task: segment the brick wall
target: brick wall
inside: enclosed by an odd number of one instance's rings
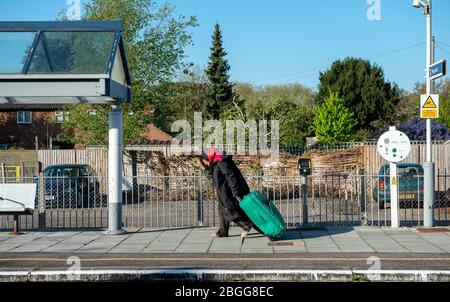
[[[0,144],[8,144],[8,147],[13,147],[27,149],[35,149],[35,137],[38,136],[38,144],[39,148],[49,149],[50,137],[53,137],[53,144],[55,144],[56,138],[61,131],[61,125],[56,123],[55,122],[55,111],[33,111],[32,116],[32,124],[17,124],[17,111],[12,111],[6,112],[4,111],[0,113],[0,125],[1,129],[0,134]]]

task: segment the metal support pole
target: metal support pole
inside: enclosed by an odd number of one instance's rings
[[[433,227],[433,215],[434,193],[434,165],[432,157],[432,142],[431,123],[431,119],[426,119],[426,162],[424,165],[424,227]],[[432,0],[427,0],[427,4],[429,6],[426,10],[427,28],[426,57],[426,93],[429,95],[433,93],[432,88],[433,81],[429,75],[429,67],[433,64],[432,35]]]
[[[114,235],[125,233],[122,227],[122,115],[119,104],[112,104],[112,110],[109,115],[109,141],[108,160],[109,164],[108,169],[108,186],[109,190],[108,199],[109,206],[108,213],[108,229],[106,233]]]
[[[302,192],[302,224],[304,225],[308,225],[308,215],[307,196],[307,177],[306,175],[302,177],[302,188],[301,186]]]
[[[15,235],[20,235],[19,224],[19,215],[15,215],[17,214],[13,215],[13,229],[12,234]]]
[[[390,165],[390,189],[391,211],[391,227],[394,228],[399,228],[399,212],[398,191],[398,182],[399,182],[397,174],[397,164],[391,162]]]

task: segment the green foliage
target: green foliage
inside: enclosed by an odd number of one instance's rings
[[[372,124],[378,129],[386,129],[390,126],[394,125],[398,126],[420,116],[420,95],[426,93],[426,87],[425,83],[417,83],[413,92],[403,94],[398,105],[383,118],[382,118]],[[435,87],[435,92],[440,95],[440,118],[436,120],[437,123],[446,125],[450,129],[450,79],[444,79],[446,80],[436,82]]]
[[[314,98],[314,94],[310,89],[306,88],[299,84],[279,85],[274,85],[262,87],[257,87],[247,84],[240,84],[235,86],[235,93],[234,106],[223,112],[221,120],[226,115],[230,119],[236,118],[241,120],[244,115],[246,120],[267,120],[270,128],[270,120],[278,120],[280,123],[280,144],[287,146],[297,146],[305,143],[306,137],[311,136],[314,132],[312,125],[315,107],[311,104]],[[236,102],[236,95],[240,97]]]
[[[159,4],[152,0],[90,0],[85,6],[84,20],[118,20],[122,22],[124,43],[126,48],[128,63],[133,83],[132,88],[132,104],[123,106],[124,145],[142,140],[139,135],[147,124],[153,122],[157,126],[167,126],[166,119],[174,113],[169,100],[170,92],[168,83],[172,81],[176,71],[182,68],[183,64],[185,46],[192,44],[191,33],[187,30],[198,25],[195,17],[174,16],[174,7],[167,3]],[[66,142],[77,143],[92,143],[107,144],[108,114],[110,108],[106,106],[79,106],[68,107],[70,118],[68,123],[63,124],[64,133],[61,138]],[[86,114],[86,110],[91,107],[96,109],[98,113],[94,119]]]
[[[450,130],[450,79],[446,78],[443,82],[440,82],[436,90],[440,95],[440,118],[436,122],[441,123],[446,124],[447,128],[449,128]]]
[[[233,85],[230,83],[228,74],[230,67],[226,58],[226,53],[223,47],[222,35],[218,22],[215,26],[214,32],[212,38],[212,42],[211,53],[209,58],[208,67],[205,71],[208,77],[209,84],[206,92],[207,100],[203,109],[203,113],[206,118],[214,119],[218,120],[222,111],[232,105],[233,93]]]
[[[355,128],[358,122],[353,116],[349,109],[345,106],[345,102],[340,98],[337,92],[332,92],[330,89],[329,94],[325,101],[318,109],[314,121],[315,132],[319,142],[323,143],[332,144],[338,142],[344,142],[349,140],[355,133]]]
[[[278,120],[280,123],[280,143],[285,146],[297,146],[305,143],[307,137],[311,136],[314,132],[311,126],[313,122],[314,112],[310,107],[298,105],[285,100],[276,103],[271,114],[271,120]]]
[[[69,142],[75,144],[102,145],[106,145],[108,140],[108,125],[107,127],[108,116],[111,109],[109,105],[67,105],[64,109],[68,114],[68,118],[62,125],[63,131],[58,140]],[[143,139],[140,134],[144,126],[143,121],[137,114],[131,111],[131,105],[127,104],[120,107],[123,115],[123,141],[132,144],[142,142]]]
[[[353,112],[358,122],[358,128],[367,128],[371,122],[384,117],[399,101],[402,92],[396,85],[385,80],[382,68],[372,64],[368,61],[354,58],[348,58],[342,61],[340,60],[334,62],[329,70],[320,74],[319,92],[316,98],[317,103],[321,104],[326,98],[330,89],[336,92],[342,97],[345,102],[345,106]]]

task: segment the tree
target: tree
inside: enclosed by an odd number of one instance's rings
[[[412,120],[420,116],[420,95],[426,93],[426,83],[416,83],[415,87],[413,92],[404,94],[401,98],[396,110],[392,110],[387,114],[385,118],[381,119],[375,124],[378,129],[386,130],[389,126],[402,124]],[[440,118],[435,121],[440,124],[445,124],[450,129],[450,79],[443,79],[445,80],[436,82],[435,89],[435,93],[440,95]]]
[[[216,23],[212,38],[212,46],[207,69],[205,71],[208,77],[209,84],[206,92],[207,100],[203,109],[204,117],[218,120],[222,111],[232,105],[233,95],[233,85],[230,83],[228,74],[230,67],[226,58],[226,53],[223,47],[222,35],[219,24]]]
[[[445,124],[450,130],[450,79],[446,78],[446,79],[438,84],[436,88],[437,93],[439,93],[440,97],[440,117],[437,122]]]
[[[284,146],[298,146],[306,143],[306,138],[314,133],[312,125],[315,109],[313,103],[314,95],[313,91],[299,84],[256,86],[242,83],[234,86],[236,96],[233,100],[234,106],[224,111],[221,115],[221,120],[230,119],[255,120],[257,121],[264,120],[278,120],[280,124],[280,144]]]
[[[314,121],[315,132],[319,142],[332,144],[338,142],[344,142],[349,140],[355,132],[355,128],[358,123],[356,119],[353,117],[353,113],[345,106],[345,102],[340,98],[337,92],[333,92],[329,89],[329,95],[318,109],[315,116]]]
[[[159,4],[152,0],[90,0],[85,6],[85,12],[83,19],[92,21],[113,20],[118,20],[122,22],[123,29],[122,33],[127,53],[128,64],[133,82],[132,91],[133,103],[122,106],[124,129],[124,144],[139,142],[143,139],[139,135],[147,124],[153,122],[157,126],[164,125],[167,117],[171,115],[168,100],[169,95],[167,83],[171,82],[177,70],[183,67],[184,47],[192,43],[191,34],[188,30],[198,24],[195,17],[174,16],[174,7],[167,3]],[[92,144],[107,144],[108,114],[111,109],[106,105],[78,106],[67,106],[66,110],[69,112],[69,122],[63,124],[63,132],[62,137],[66,142]],[[89,117],[85,111],[90,108],[97,112],[95,118]]]
[[[372,64],[368,61],[355,58],[348,58],[342,61],[338,60],[333,63],[330,69],[320,75],[319,91],[316,98],[317,103],[320,105],[327,97],[329,90],[335,91],[345,101],[345,106],[353,112],[355,117],[358,122],[358,128],[366,128],[370,126],[370,123],[384,117],[394,105],[398,103],[401,95],[401,91],[396,84],[393,84],[385,80],[382,68]]]

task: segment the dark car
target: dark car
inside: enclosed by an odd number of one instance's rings
[[[403,163],[401,164],[397,164],[398,188],[398,199],[400,205],[419,205],[423,203],[423,177],[424,171],[422,165],[413,163]],[[373,197],[376,202],[378,202],[380,210],[381,209],[385,208],[385,204],[391,202],[390,197],[390,164],[384,164],[379,171],[379,175],[377,178],[376,184],[373,190]]]
[[[44,197],[47,208],[75,208],[94,207],[102,205],[102,196],[100,192],[100,186],[94,170],[91,166],[83,164],[65,164],[61,165],[55,165],[49,166],[43,170],[44,182]]]

